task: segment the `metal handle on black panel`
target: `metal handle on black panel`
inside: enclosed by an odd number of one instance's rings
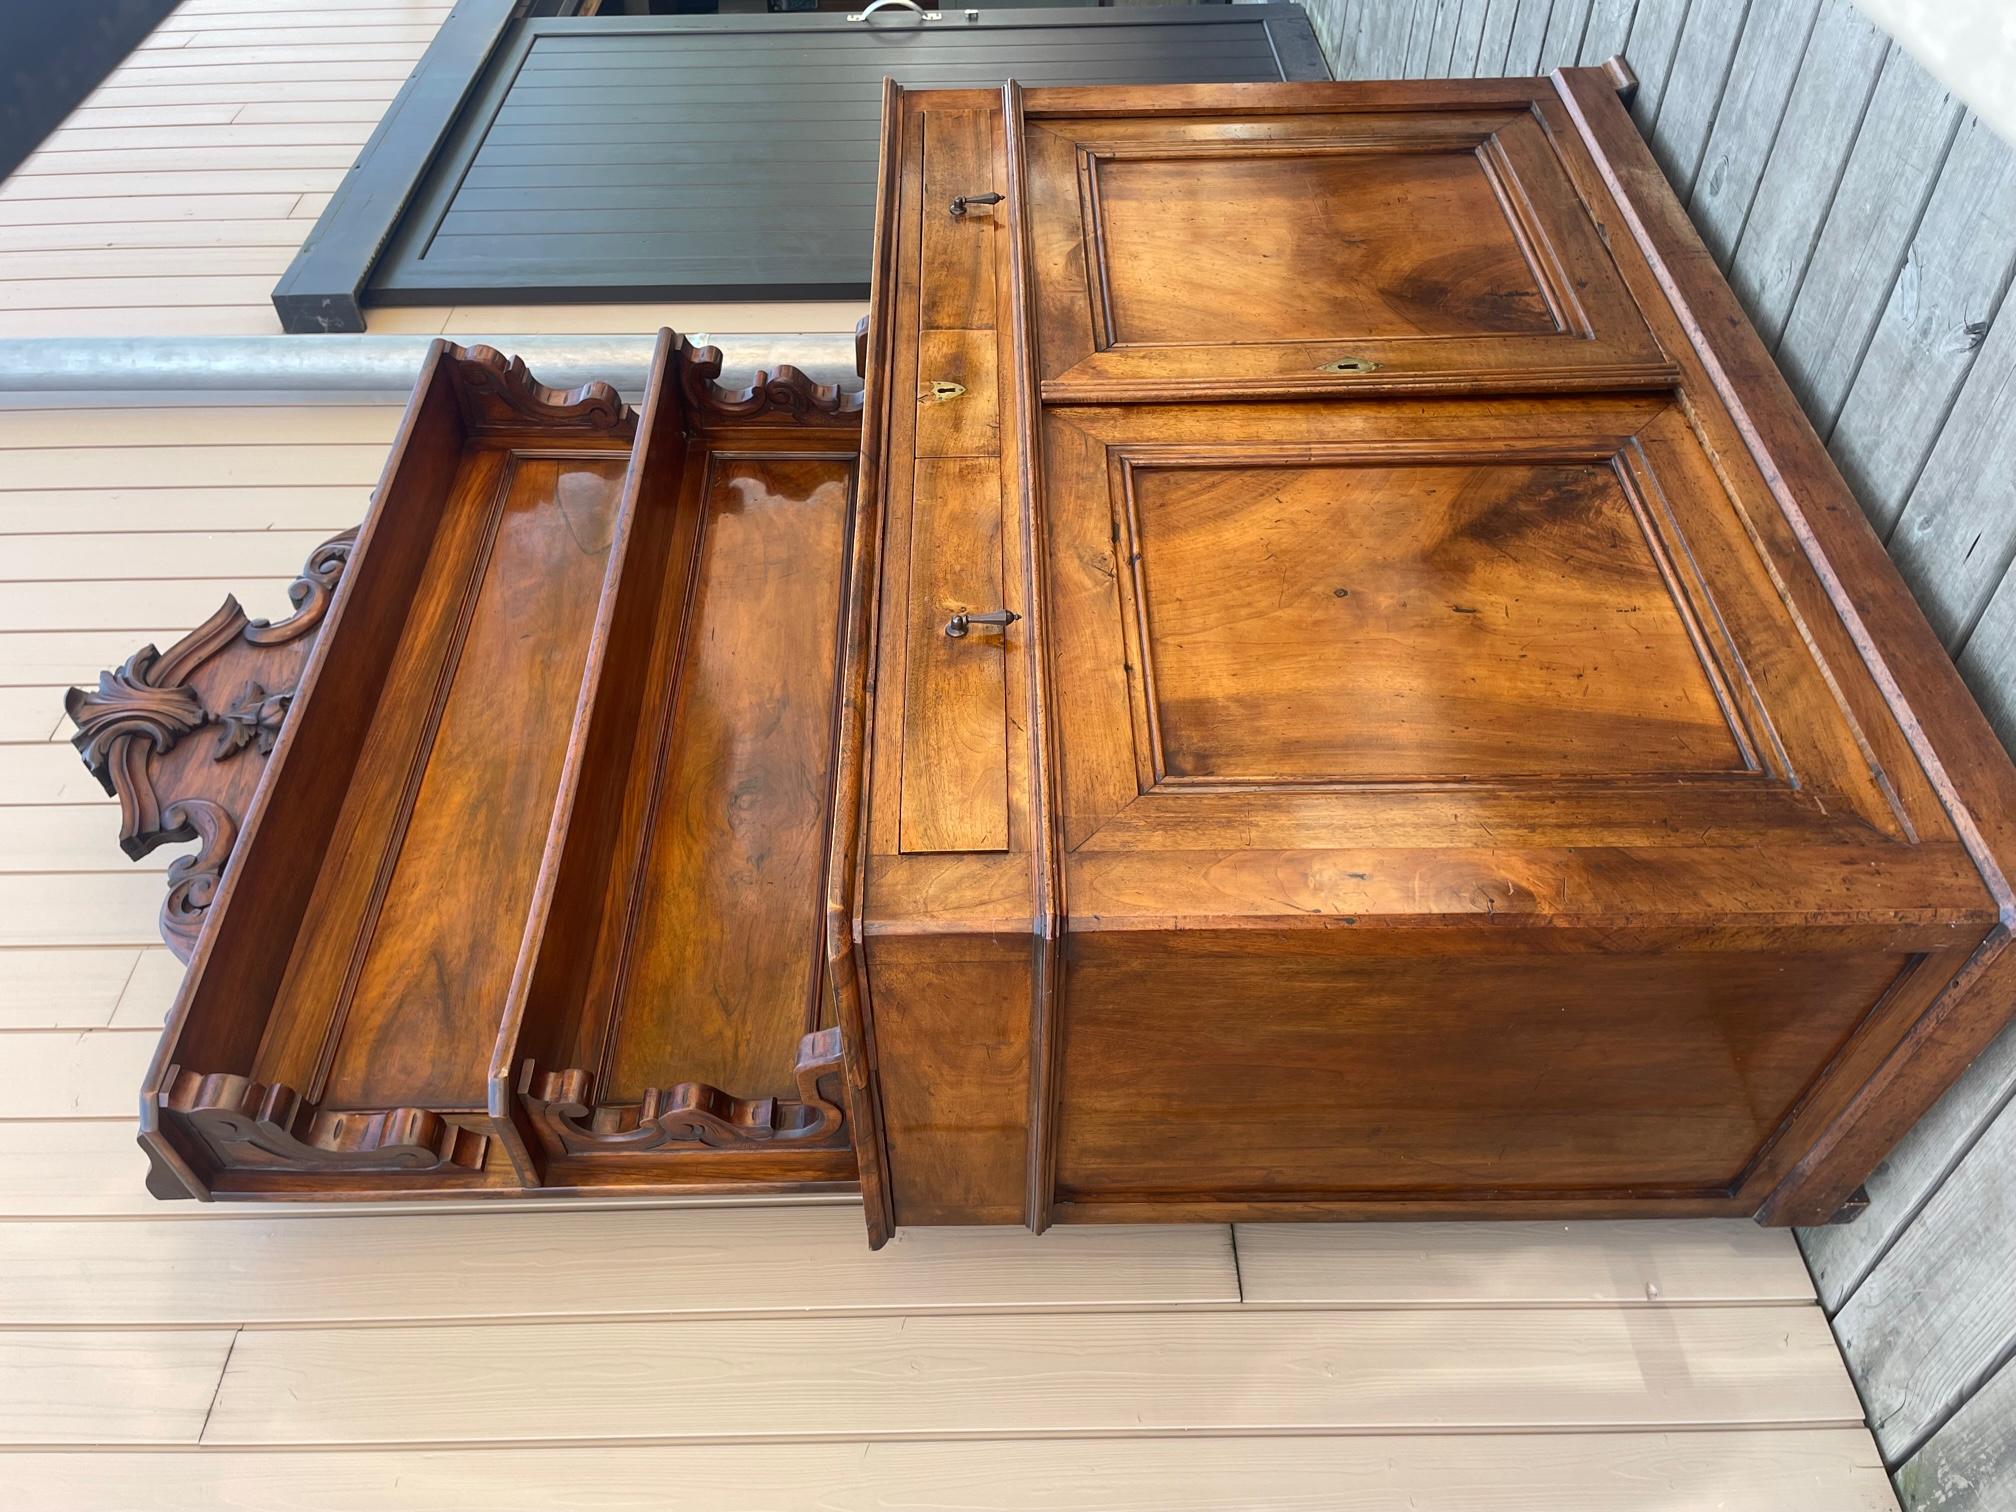
[[[873,0],[862,11],[847,14],[846,19],[851,22],[864,22],[875,12],[890,8],[905,9],[917,14],[927,23],[942,20],[942,12],[928,11],[914,0]]]

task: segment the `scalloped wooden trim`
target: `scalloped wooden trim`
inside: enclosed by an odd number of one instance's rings
[[[859,424],[863,394],[842,392],[837,386],[822,384],[789,364],[779,366],[774,373],[759,370],[752,386],[734,390],[718,383],[724,360],[721,350],[712,346],[695,347],[683,336],[675,336],[673,359],[690,421],[698,426],[766,420],[805,424]]]
[[[290,1086],[260,1083],[236,1074],[192,1072],[171,1065],[157,1103],[164,1120],[179,1123],[228,1168],[288,1172],[480,1172],[490,1137],[459,1126],[431,1111],[414,1107],[326,1112],[313,1109]]]
[[[520,1077],[520,1097],[543,1142],[555,1153],[586,1157],[746,1148],[845,1149],[851,1147],[842,1106],[819,1087],[822,1080],[844,1074],[841,1030],[829,1027],[803,1036],[794,1072],[800,1099],[738,1098],[708,1084],[691,1082],[647,1090],[640,1103],[599,1106],[594,1102],[592,1074],[579,1068],[541,1074],[528,1060]]]
[[[626,440],[635,436],[636,416],[613,386],[597,379],[568,390],[554,389],[535,380],[521,356],[507,355],[485,344],[465,348],[445,343],[445,357],[452,363],[465,424],[475,434],[526,430],[594,435]]]

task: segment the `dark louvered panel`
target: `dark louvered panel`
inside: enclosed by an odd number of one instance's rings
[[[941,22],[849,23],[837,15],[530,21],[493,63],[431,170],[371,283],[374,303],[680,297],[853,297],[867,292],[882,79],[912,87],[994,87],[1013,77],[1026,85],[1243,82],[1326,76],[1304,15],[1294,4],[1134,11],[1066,10],[947,12]]]

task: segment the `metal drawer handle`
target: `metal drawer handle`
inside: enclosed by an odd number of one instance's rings
[[[994,205],[1002,202],[1005,196],[997,191],[983,194],[957,196],[951,200],[949,210],[953,217],[964,217],[969,206],[980,205]]]
[[[999,627],[1004,629],[1019,620],[1020,616],[1013,611],[1002,610],[984,613],[955,613],[943,629],[946,636],[952,638],[964,638],[972,627]]]
[[[846,19],[851,22],[864,22],[875,12],[889,8],[906,9],[919,15],[924,22],[936,22],[943,19],[942,12],[928,11],[914,0],[873,0],[861,11],[847,14]]]

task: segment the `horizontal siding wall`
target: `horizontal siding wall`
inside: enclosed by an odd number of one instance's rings
[[[1846,0],[1303,0],[1341,78],[1527,74],[1624,55],[1641,81],[1631,114],[1897,564],[2006,743],[2016,746],[2016,306],[2007,296],[2016,262],[2016,153]],[[1872,1207],[1857,1223],[1802,1235],[1809,1263],[1860,1387],[1879,1443],[1912,1512],[2006,1512],[2016,1504],[2016,1032],[1987,1053],[1868,1183]]]
[[[168,17],[0,187],[0,337],[280,334],[269,293],[450,8],[443,0],[191,0]]]

